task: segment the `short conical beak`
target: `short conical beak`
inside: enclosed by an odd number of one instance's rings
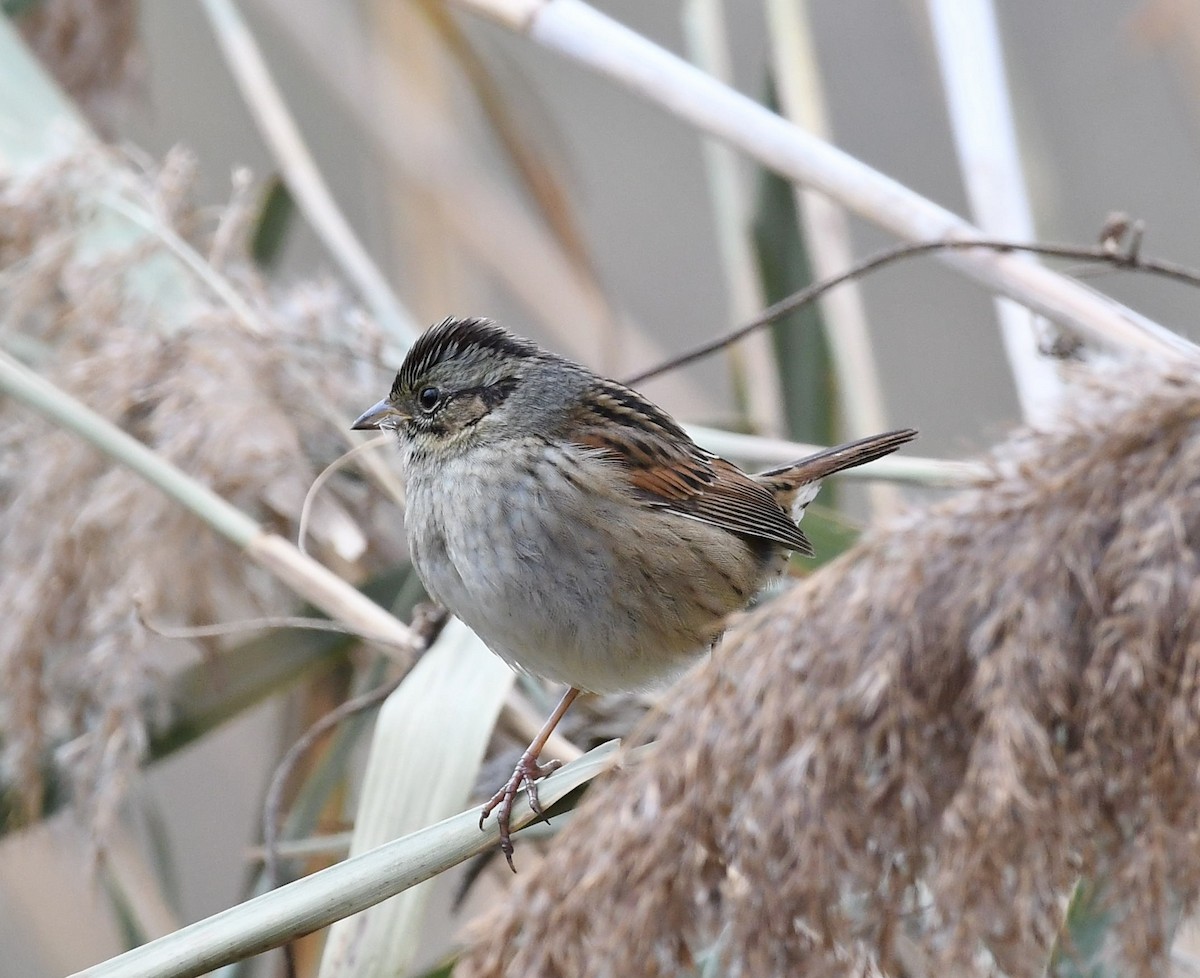
[[[404,414],[392,406],[386,398],[373,406],[361,415],[351,426],[351,430],[375,430],[387,427],[395,427],[391,425],[384,426],[384,422],[389,418],[405,418]]]

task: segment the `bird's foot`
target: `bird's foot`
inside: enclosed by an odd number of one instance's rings
[[[482,808],[479,823],[481,830],[488,816],[495,810],[500,834],[500,845],[510,868],[515,872],[513,859],[514,847],[511,839],[510,822],[513,804],[519,791],[524,786],[532,811],[545,821],[546,817],[538,798],[537,781],[560,769],[562,762],[555,760],[539,765],[536,755],[526,751],[522,756],[509,780],[496,792]]]

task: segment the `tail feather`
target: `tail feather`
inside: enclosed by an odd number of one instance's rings
[[[860,439],[824,450],[787,465],[757,474],[753,478],[771,491],[785,508],[790,508],[798,520],[803,508],[816,494],[817,486],[821,480],[836,473],[865,464],[890,454],[916,437],[918,433],[913,429],[902,429]]]

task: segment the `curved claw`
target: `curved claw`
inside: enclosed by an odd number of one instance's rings
[[[520,759],[511,777],[482,807],[479,824],[481,830],[488,816],[495,810],[500,834],[500,846],[510,868],[515,872],[513,858],[514,848],[511,838],[510,822],[513,804],[519,791],[524,787],[532,810],[537,816],[548,821],[538,798],[536,782],[561,768],[562,761],[553,760],[545,764],[539,764],[534,756],[527,751]]]

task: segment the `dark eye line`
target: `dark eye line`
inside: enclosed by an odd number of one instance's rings
[[[416,401],[424,416],[431,419],[437,416],[453,401],[465,397],[478,396],[490,411],[504,401],[515,389],[517,385],[516,378],[504,378],[496,383],[455,390],[444,390],[427,385],[418,389]],[[438,390],[438,400],[427,409],[421,404],[420,394],[429,389]],[[483,416],[470,420],[469,425],[477,423]]]
[[[514,388],[515,384],[513,380],[506,379],[494,384],[482,385],[450,391],[446,390],[440,391],[441,403],[445,404],[454,399],[477,395],[490,404],[499,402],[507,397]]]

